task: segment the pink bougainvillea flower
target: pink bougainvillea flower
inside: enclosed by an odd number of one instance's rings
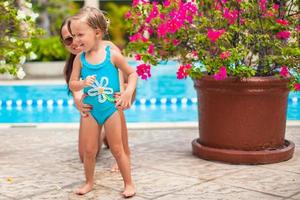
[[[199,53],[198,51],[193,51],[192,54],[194,57],[198,57]]]
[[[180,40],[176,39],[175,38],[172,42],[174,46],[178,45],[180,42]]]
[[[159,14],[160,20],[161,18],[162,23],[158,24],[157,29],[157,34],[159,38],[163,38],[168,34],[173,34],[180,29],[184,27],[185,23],[192,23],[194,18],[194,16],[196,16],[198,10],[197,5],[192,2],[184,2],[186,3],[181,2],[179,8],[177,9],[172,9],[168,14],[168,15],[163,14]]]
[[[274,10],[278,10],[280,6],[279,4],[274,4],[273,7]]]
[[[289,71],[287,66],[284,65],[281,67],[280,74],[282,77],[287,77],[289,75]]]
[[[273,11],[272,10],[268,10],[264,12],[263,17],[274,17],[275,15]]]
[[[259,4],[261,11],[265,11],[266,9],[267,4],[267,0],[259,0]]]
[[[218,73],[214,74],[214,79],[217,80],[222,80],[226,78],[227,76],[227,71],[225,66],[224,66],[220,67],[220,68]]]
[[[242,26],[245,22],[245,19],[244,18],[240,18],[240,23]]]
[[[165,0],[163,3],[164,8],[165,7],[169,7],[171,3],[171,1],[169,0]]]
[[[137,69],[136,71],[138,75],[139,76],[144,80],[146,80],[151,77],[151,71],[150,73],[151,66],[147,64],[142,64],[138,66],[137,65]]]
[[[222,52],[220,55],[220,58],[224,60],[228,58],[228,56],[229,58],[231,54],[230,51],[224,51],[226,52]]]
[[[139,40],[142,39],[142,34],[141,33],[137,33],[133,35],[129,38],[131,42],[134,42]]]
[[[188,69],[192,68],[192,65],[190,64],[186,64],[188,65],[181,65],[176,73],[177,75],[177,79],[185,79],[188,75]]]
[[[298,25],[296,29],[298,33],[299,31],[300,33],[300,25]]]
[[[276,36],[278,39],[286,40],[290,37],[291,33],[288,31],[281,31],[277,33]]]
[[[129,10],[125,15],[125,18],[128,19],[130,18],[132,14],[131,13]]]
[[[212,42],[216,42],[222,35],[223,33],[224,35],[225,31],[224,29],[216,30],[212,29],[208,29],[207,35],[210,41]]]
[[[230,25],[235,23],[235,22],[238,17],[238,12],[239,14],[238,10],[234,10],[230,11],[228,8],[224,8],[223,17],[228,20],[228,22]]]
[[[135,57],[136,60],[139,61],[141,60],[142,56],[140,54],[136,54]]]
[[[223,4],[227,4],[226,3],[227,0],[216,0],[214,1],[215,5],[215,9],[217,10],[220,10],[221,11],[223,7]]]
[[[151,19],[157,18],[155,17],[159,16],[159,12],[158,7],[156,2],[153,2],[153,6],[151,12],[150,12],[148,17],[146,18],[146,22],[149,23],[153,20]]]
[[[154,54],[154,44],[150,44],[148,48],[148,53],[152,55]]]
[[[294,85],[294,89],[297,91],[300,91],[300,83],[295,83]]]
[[[147,4],[148,2],[148,0],[133,0],[132,5],[134,7],[135,7],[139,4]]]
[[[134,7],[138,5],[139,4],[139,0],[133,0],[132,3],[133,8]]]
[[[158,37],[165,37],[168,32],[167,27],[167,25],[163,23],[161,24],[159,24],[157,28],[157,33]]]
[[[276,21],[277,23],[282,25],[285,26],[289,25],[289,22],[287,20],[281,19],[277,19]]]

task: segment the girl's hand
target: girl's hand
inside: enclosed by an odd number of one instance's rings
[[[87,76],[85,80],[84,81],[84,87],[91,86],[92,86],[95,81],[96,76],[94,75],[90,75],[92,76]]]
[[[83,103],[83,99],[88,95],[84,94],[81,97],[81,99],[74,99],[76,108],[77,108],[80,113],[80,114],[82,117],[86,117],[88,116],[90,111],[91,111],[92,107],[91,105],[85,104]]]
[[[125,90],[124,92],[120,94],[116,93],[115,96],[116,100],[117,98],[116,103],[116,107],[121,107],[122,109],[126,109],[130,108],[131,104],[131,102],[132,94],[129,92]],[[116,96],[120,95],[119,98]]]

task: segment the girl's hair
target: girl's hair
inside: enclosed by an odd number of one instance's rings
[[[69,82],[70,78],[73,68],[73,63],[76,56],[77,55],[75,55],[71,53],[70,54],[66,61],[64,68],[64,76],[67,84],[69,87]],[[70,33],[69,27],[70,21],[69,17],[68,19],[67,17],[62,23],[61,27],[60,28],[60,36],[61,40],[63,40],[62,33],[62,28],[65,26],[67,26]],[[68,86],[68,93],[70,93],[70,90]]]
[[[107,19],[102,11],[94,7],[85,7],[81,9],[80,10],[77,14],[72,17],[72,20],[84,20],[88,25],[89,26],[94,29],[100,29],[104,34],[105,36],[108,32],[109,20]]]

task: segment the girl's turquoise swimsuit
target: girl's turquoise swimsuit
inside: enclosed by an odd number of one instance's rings
[[[93,114],[92,115],[100,125],[103,125],[108,118],[117,110],[115,106],[113,95],[115,92],[119,92],[120,90],[119,76],[118,69],[113,65],[111,61],[110,50],[110,46],[105,47],[106,55],[105,60],[99,64],[89,64],[85,58],[85,53],[80,54],[80,60],[82,64],[81,73],[81,78],[84,80],[87,76],[96,75],[96,80],[92,86],[84,88],[84,93],[87,94],[83,101],[86,104],[92,105],[93,107],[90,113]]]

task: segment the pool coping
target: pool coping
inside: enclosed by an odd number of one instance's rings
[[[66,85],[66,83],[63,77],[56,77],[58,78],[48,79],[31,79],[25,80],[27,79],[19,80],[0,80],[0,85],[5,86],[13,86],[11,85],[18,86],[34,85],[38,84],[43,85]]]
[[[145,122],[141,123],[127,123],[128,130],[129,129],[193,129],[198,128],[198,122],[152,122],[146,123],[148,122]],[[78,129],[79,127],[79,123],[11,123],[9,124],[0,124],[0,129],[15,128],[32,128],[47,129],[51,128],[60,129]],[[287,127],[300,127],[300,120],[288,120],[286,124]]]

